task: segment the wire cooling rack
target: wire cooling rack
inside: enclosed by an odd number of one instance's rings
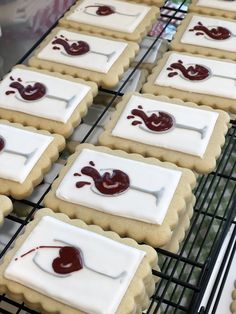
[[[236,207],[236,152],[235,148],[236,138],[236,120],[231,120],[232,126],[228,132],[224,146],[215,171],[206,176],[199,176],[195,194],[197,199],[190,227],[180,248],[179,254],[173,254],[162,249],[158,249],[160,271],[153,270],[154,276],[160,278],[148,309],[145,313],[158,313],[159,309],[164,313],[174,314],[179,313],[208,313],[210,305],[216,292],[216,287],[220,279],[217,275],[207,307],[199,307],[225,237],[232,223],[234,228],[228,247],[232,246],[236,231],[236,225],[233,221]],[[157,40],[163,37],[165,31],[168,27],[181,21],[186,12],[186,0],[176,7],[171,6],[169,0],[162,9],[160,18],[165,25],[147,52],[140,61],[118,91],[114,91],[100,88],[100,92],[106,93],[113,96],[97,120],[87,133],[82,142],[86,142],[108,110],[119,97],[123,95],[122,91],[137,69],[154,46]],[[42,207],[42,200],[47,193],[60,168],[58,163],[54,175],[49,179],[49,183],[44,184],[44,190],[27,200],[17,201],[13,200],[14,208],[28,208],[26,217],[22,218],[12,214],[7,217],[3,228],[14,225],[10,232],[10,239],[3,245],[0,255],[1,260],[25,226],[33,217],[34,213]],[[17,313],[38,313],[26,307],[23,303],[17,303],[5,295],[0,295],[0,312],[8,314]],[[23,63],[57,23],[55,23],[48,31],[17,63]],[[221,293],[226,276],[225,275],[217,293]]]

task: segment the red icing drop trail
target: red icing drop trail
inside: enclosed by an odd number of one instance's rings
[[[15,94],[15,91],[6,91],[5,93],[7,96],[11,94]]]
[[[95,163],[92,161],[91,161],[88,163],[92,166],[95,166]]]
[[[10,80],[14,81],[14,79],[11,75],[10,78]]]
[[[79,173],[74,173],[74,176],[81,176],[81,174]]]
[[[69,274],[76,271],[83,269],[83,261],[82,259],[80,250],[74,247],[70,246],[39,246],[37,247],[32,249],[20,256],[20,258],[22,258],[31,253],[39,249],[48,249],[55,248],[60,249],[59,252],[59,256],[53,260],[52,265],[52,267],[55,272],[55,273],[62,274]],[[19,260],[15,257],[15,261]]]
[[[143,108],[140,104],[138,107],[139,109],[143,109]]]
[[[71,44],[66,40],[63,38],[57,38],[51,43],[54,45],[60,45],[62,46],[68,55],[77,56],[85,54],[90,51],[90,48],[88,44],[84,41],[78,41]],[[53,48],[54,50],[55,46]]]
[[[60,48],[55,46],[54,45],[53,50],[60,50]]]
[[[127,115],[127,119],[133,119],[135,117],[133,115],[129,115],[128,117]]]
[[[204,26],[201,22],[197,22],[199,23],[193,27],[193,29],[188,30],[191,31],[197,31],[196,34],[197,36],[206,34],[209,37],[215,40],[223,40],[227,39],[231,37],[231,33],[227,28],[220,26],[210,28],[206,26]]]
[[[143,124],[142,123],[142,121],[133,121],[132,124],[134,126]]]
[[[205,67],[201,65],[195,64],[196,65],[185,66],[181,60],[177,60],[179,61],[175,63],[173,63],[170,65],[172,69],[174,72],[169,73],[168,76],[168,77],[172,77],[178,74],[179,73],[175,71],[178,70],[179,70],[185,78],[186,78],[192,81],[198,81],[206,79],[210,75],[209,70]]]
[[[22,79],[20,78],[17,79],[18,82],[22,82]]]
[[[115,13],[115,12],[110,6],[102,5],[90,5],[92,6],[88,6],[85,8],[96,7],[98,8],[96,12],[97,15],[104,16],[110,15]]]
[[[80,181],[76,183],[76,187],[79,188],[81,188],[85,186],[86,185],[91,185],[91,183],[86,181]]]
[[[50,248],[63,248],[63,246],[40,246],[36,247],[28,251],[20,256],[20,258],[22,258],[39,249]],[[18,258],[15,258],[15,260],[18,260]]]
[[[160,111],[158,116],[156,113],[152,113],[149,117],[143,110],[138,109],[134,109],[130,112],[135,116],[141,118],[142,121],[133,121],[131,124],[135,126],[144,122],[147,128],[152,131],[157,132],[161,132],[166,131],[172,128],[174,122],[172,118],[169,114]]]

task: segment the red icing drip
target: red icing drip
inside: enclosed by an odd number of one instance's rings
[[[46,86],[41,83],[37,82],[32,85],[23,86],[20,82],[16,81],[14,82],[12,82],[9,86],[12,88],[17,89],[23,99],[30,101],[35,100],[41,99],[46,93]]]
[[[54,45],[53,50],[60,50],[60,48],[55,46]]]
[[[80,176],[82,175],[78,173],[74,173],[74,176]]]
[[[152,131],[158,132],[162,132],[168,130],[172,128],[174,122],[172,118],[169,114],[160,111],[158,116],[156,113],[152,113],[151,116],[148,116],[143,110],[137,109],[133,109],[131,112],[133,115],[138,117],[141,118],[144,123],[145,123],[146,127]],[[132,125],[142,124],[142,122],[140,121],[134,121],[133,120]]]
[[[14,79],[11,75],[10,78],[10,80],[14,81]]]
[[[5,93],[6,95],[15,94],[15,91],[6,91]]]
[[[68,55],[71,55],[76,56],[86,54],[90,49],[89,45],[84,41],[79,41],[76,43],[69,44],[66,40],[61,38],[57,38],[51,43],[54,45],[59,45],[63,46],[64,49]],[[54,47],[53,48],[54,50]]]
[[[92,161],[91,161],[88,163],[92,166],[95,166],[95,163]]]
[[[20,78],[17,79],[18,82],[22,82],[22,79]]]
[[[227,28],[220,26],[215,27],[211,28],[211,29],[205,26],[200,22],[198,22],[198,25],[194,26],[193,29],[188,30],[191,31],[199,31],[201,32],[197,32],[196,35],[204,35],[204,33],[211,38],[215,40],[223,40],[227,39],[231,37],[231,33]]]
[[[85,186],[86,185],[91,185],[91,183],[89,182],[84,181],[80,181],[76,183],[76,187],[79,188],[81,188]]]
[[[143,109],[143,108],[140,104],[138,107],[139,109]]]
[[[75,248],[76,247],[65,246],[60,249],[59,253],[59,257],[58,257],[53,260],[52,267],[55,272],[59,274],[68,274],[73,272],[78,271],[83,269],[83,261],[79,249]]]
[[[5,141],[1,136],[0,138],[0,152],[4,149],[5,145]]]
[[[117,169],[113,170],[111,175],[109,172],[106,172],[102,175],[95,169],[89,166],[81,168],[81,173],[88,176],[92,178],[97,189],[100,193],[107,195],[112,195],[124,192],[125,191],[129,188],[130,182],[128,175],[122,171]]]
[[[35,251],[39,249],[50,248],[64,248],[61,246],[39,246],[37,247],[36,247],[28,251],[20,256],[20,258],[22,258]],[[15,258],[15,260],[18,260],[18,258]]]
[[[88,6],[85,8],[96,7],[98,8],[96,12],[97,15],[104,16],[110,15],[115,13],[115,11],[109,6],[103,5],[99,6],[101,5],[90,5],[92,6]]]
[[[133,115],[129,115],[128,117],[127,115],[127,119],[133,119],[135,117]]]
[[[189,67],[184,66],[182,61],[180,59],[179,61],[170,65],[173,69],[178,70],[181,72],[184,77],[192,81],[198,81],[206,79],[210,75],[209,71],[206,67],[197,64],[188,66]],[[179,73],[175,72],[173,72],[168,74],[168,77],[172,77]]]
[[[143,123],[140,121],[133,121],[132,124],[133,126],[140,125]]]

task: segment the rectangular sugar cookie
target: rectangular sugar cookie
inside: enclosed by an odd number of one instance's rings
[[[3,195],[0,195],[0,226],[2,225],[4,217],[8,215],[12,210],[12,204],[11,200],[7,197]]]
[[[57,212],[63,212],[72,217],[79,217],[86,222],[99,225],[105,229],[114,231],[123,236],[129,236],[140,242],[144,242],[155,247],[163,246],[170,240],[172,231],[178,223],[178,216],[185,211],[186,205],[192,198],[192,189],[195,183],[195,175],[189,170],[180,168],[168,163],[163,163],[158,160],[130,154],[120,151],[113,151],[108,148],[94,146],[87,143],[77,146],[76,153],[71,156],[67,164],[60,173],[59,178],[55,181],[49,194],[45,197],[44,204]]]
[[[61,135],[51,134],[46,131],[39,131],[31,127],[24,127],[20,124],[10,123],[4,120],[0,120],[0,194],[11,196],[17,199],[24,199],[32,193],[34,187],[38,185],[43,179],[44,174],[50,170],[53,161],[54,161],[58,158],[59,152],[65,147],[65,140]]]
[[[67,74],[87,80],[91,80],[105,87],[113,87],[117,85],[119,81],[119,79],[128,67],[130,63],[134,58],[139,49],[138,44],[99,35],[93,35],[73,30],[56,27],[46,38],[35,52],[33,57],[29,61],[29,65],[34,67]]]
[[[86,32],[119,38],[126,40],[135,41],[139,42],[148,32],[157,18],[159,13],[159,9],[153,6],[151,7],[144,4],[130,3],[125,1],[115,0],[111,0],[105,5],[103,0],[82,0],[76,2],[76,4],[65,14],[63,18],[59,20],[59,24],[64,27],[70,27],[79,30],[86,31]]]
[[[236,113],[236,91],[235,87],[236,77],[236,63],[232,61],[228,60],[211,57],[207,57],[200,55],[177,52],[167,52],[153,70],[152,74],[148,78],[142,89],[143,93],[148,93],[156,95],[166,95],[172,98],[176,97],[186,101],[191,101],[201,105],[205,105],[213,107],[215,109],[221,109],[232,113]]]
[[[96,84],[92,82],[88,82],[65,75],[32,68],[21,65],[17,65],[4,78],[0,83],[0,118],[12,121],[42,129],[68,137],[72,134],[74,127],[80,123],[82,117],[87,113],[88,107],[92,104],[93,100],[97,93],[97,88]]]
[[[71,220],[63,214],[54,214],[50,209],[43,209],[36,213],[35,219],[26,227],[24,234],[18,238],[13,249],[7,253],[0,267],[0,289],[16,300],[25,302],[30,308],[48,313],[56,312],[60,314],[83,314],[87,313],[108,314],[120,314],[141,313],[147,306],[149,299],[154,291],[154,280],[152,276],[151,268],[157,265],[157,255],[154,249],[145,245],[139,245],[132,239],[121,239],[117,234],[104,231],[97,226],[88,226],[80,220]]]
[[[222,58],[226,58],[236,60],[236,21],[232,19],[228,19],[220,17],[216,17],[208,16],[197,14],[189,13],[181,24],[178,28],[176,33],[171,43],[171,49],[174,50],[211,56]]]
[[[223,17],[235,19],[236,17],[236,2],[231,0],[216,0],[192,0],[192,1],[189,7],[189,12],[196,12],[201,14],[217,16],[223,16]]]
[[[105,131],[99,138],[99,144],[112,148],[124,150],[128,152],[137,153],[141,154],[147,157],[154,157],[164,161],[172,162],[182,167],[185,167],[200,173],[208,173],[214,170],[216,163],[216,159],[219,157],[221,149],[225,141],[225,135],[228,129],[227,125],[230,119],[228,114],[222,111],[216,111],[204,106],[200,107],[193,103],[185,103],[178,99],[170,99],[164,96],[154,96],[147,94],[130,93],[124,96],[122,100],[117,106],[116,110],[111,119],[105,127]]]

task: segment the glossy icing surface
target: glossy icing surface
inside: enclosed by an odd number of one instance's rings
[[[206,17],[198,15],[194,15],[186,29],[181,38],[181,43],[194,45],[212,48],[219,49],[232,52],[236,52],[236,23],[231,21],[214,18]],[[205,27],[203,29],[201,25]]]
[[[66,123],[76,108],[91,89],[89,86],[51,76],[25,69],[15,68],[8,74],[0,84],[0,108],[9,109],[52,120]],[[34,86],[35,82],[38,82],[46,87],[46,93],[41,98],[29,101],[22,98],[18,90],[10,87],[13,78],[16,82],[19,77],[23,86]]]
[[[0,178],[6,179],[18,182],[23,183],[37,162],[49,145],[53,140],[52,136],[31,132],[27,130],[19,129],[8,125],[0,124],[0,136],[4,138],[5,144],[3,148],[0,152]]]
[[[84,148],[69,170],[56,191],[56,196],[61,199],[76,204],[80,204],[100,211],[134,219],[149,222],[160,225],[163,221],[178,184],[181,176],[181,172],[177,170],[172,170],[159,166],[146,164],[142,162],[134,161],[124,158]],[[129,188],[120,193],[107,196],[96,189],[93,179],[87,175],[83,174],[81,170],[86,166],[92,167],[98,171],[101,176],[108,172],[111,182],[115,187],[116,183],[114,179],[115,174],[114,170],[119,170],[125,173],[129,178]],[[80,188],[76,187],[77,182],[87,182],[87,184]],[[90,166],[92,161],[95,166]]]
[[[112,132],[114,136],[128,139],[158,147],[168,148],[174,150],[198,156],[203,157],[213,131],[218,115],[218,113],[208,111],[169,103],[168,102],[153,100],[140,96],[132,96],[122,113]],[[204,138],[201,137],[200,131],[206,127],[207,126],[206,130],[204,133]],[[186,127],[185,129],[178,126],[180,124]],[[190,128],[193,128],[199,129],[199,132]]]
[[[80,4],[79,4],[71,14],[65,18],[79,23],[83,23],[111,30],[123,32],[127,33],[131,33],[135,31],[135,30],[142,21],[146,15],[150,11],[150,7],[145,5],[130,3],[115,0],[111,0],[105,5],[111,10],[108,12],[103,14],[99,14],[98,8],[104,5],[104,0],[85,0]]]
[[[4,274],[5,277],[24,285],[61,302],[88,313],[97,314],[110,314],[115,313],[131,281],[145,254],[143,251],[127,246],[95,233],[66,223],[49,216],[44,216],[37,225],[20,248],[8,266]],[[69,251],[73,248],[80,252],[81,259],[76,261],[68,258],[72,256]],[[66,273],[59,271],[63,265],[68,265]],[[68,251],[67,257],[63,255],[63,248]],[[60,265],[59,268],[55,267],[56,264]],[[68,271],[69,263],[71,269]]]
[[[89,70],[96,71],[102,73],[107,73],[110,69],[114,63],[120,56],[124,51],[127,46],[127,43],[118,41],[115,41],[94,36],[82,34],[65,30],[60,30],[57,34],[37,55],[38,58],[68,65]],[[71,45],[71,50],[73,51],[73,46],[79,46],[79,42],[86,42],[89,46],[89,50],[87,53],[75,55],[71,55],[66,52],[63,46],[55,43],[55,39],[63,39]],[[107,54],[110,57],[106,57]]]
[[[198,0],[197,3],[198,6],[200,6],[212,8],[231,11],[236,11],[236,2],[234,1],[216,0]]]
[[[236,79],[236,64],[231,62],[227,62],[223,60],[217,60],[208,58],[200,57],[196,55],[186,55],[179,53],[173,52],[169,57],[166,63],[154,82],[155,85],[171,87],[174,88],[197,93],[222,97],[236,99],[236,91],[235,87]],[[172,64],[176,63],[181,60],[186,69],[190,66],[200,65],[208,69],[209,75],[205,79],[196,81],[187,79],[182,74],[180,70],[173,71],[178,75],[170,76],[171,71],[167,69],[170,69]],[[193,74],[194,77],[196,74]]]

